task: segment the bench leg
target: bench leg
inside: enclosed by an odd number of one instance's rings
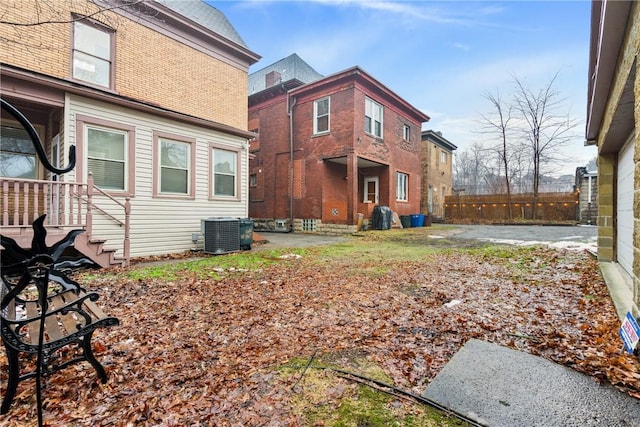
[[[103,367],[93,354],[91,344],[92,332],[83,337],[82,341],[82,345],[85,356],[87,360],[93,367],[96,371],[102,383],[107,383],[107,376],[105,371]]]
[[[9,370],[8,375],[8,382],[1,408],[0,409],[0,414],[5,414],[7,413],[15,395],[19,381],[19,365],[18,352],[7,345],[5,345],[6,353],[8,361],[8,366]]]

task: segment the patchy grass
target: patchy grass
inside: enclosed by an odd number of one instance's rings
[[[367,360],[364,355],[357,352],[339,352],[324,355],[313,361],[297,358],[282,366],[279,371],[283,377],[297,377],[292,390],[293,394],[291,401],[292,411],[301,418],[306,426],[358,427],[362,426],[381,427],[393,426],[440,427],[466,426],[467,424],[438,410],[411,400],[387,393],[379,388],[350,380],[344,365],[348,366],[348,370],[362,377],[370,378],[375,381],[391,384],[392,380],[381,367]]]

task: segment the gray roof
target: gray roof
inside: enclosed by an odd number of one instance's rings
[[[248,47],[223,13],[214,7],[201,0],[155,0],[155,1],[176,12],[204,27],[217,33],[231,41],[243,47],[248,49]]]
[[[293,80],[298,80],[306,84],[323,78],[324,76],[320,74],[295,53],[249,75],[248,87],[249,95],[259,92],[266,89],[265,79],[266,75],[272,71],[280,73],[282,82]]]
[[[456,150],[458,147],[443,137],[442,132],[438,131],[430,130],[425,130],[421,132],[422,140],[428,140],[438,145],[442,148],[452,151]]]

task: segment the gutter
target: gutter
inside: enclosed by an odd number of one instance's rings
[[[293,131],[293,109],[297,102],[297,98],[293,97],[293,101],[291,104],[290,97],[290,93],[291,92],[287,91],[287,113],[289,117],[289,138],[290,160],[289,164],[290,170],[289,195],[290,193],[289,201],[290,225],[291,231],[293,231],[294,215],[294,193],[293,195],[294,187],[294,158],[293,154],[294,150]]]

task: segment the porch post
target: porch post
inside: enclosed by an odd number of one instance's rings
[[[357,224],[357,220],[358,194],[358,165],[357,167],[358,160],[357,155],[353,153],[349,153],[347,156],[347,169],[346,173],[347,179],[347,222],[348,225],[353,225]]]

